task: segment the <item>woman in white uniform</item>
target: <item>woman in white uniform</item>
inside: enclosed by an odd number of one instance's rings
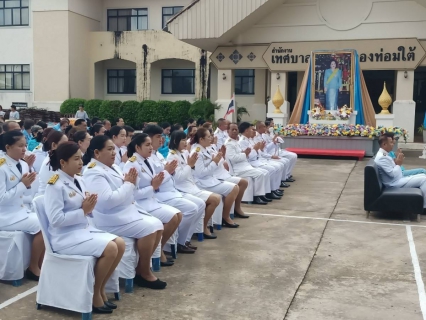
[[[135,282],[140,286],[155,289],[164,289],[167,284],[154,276],[150,268],[151,258],[161,239],[162,235],[163,225],[160,220],[147,214],[143,209],[135,205],[133,195],[138,175],[135,169],[131,169],[124,177],[118,166],[114,164],[115,158],[115,145],[107,135],[101,135],[92,139],[89,147],[84,157],[84,165],[88,164],[83,175],[88,192],[98,194],[98,200],[93,211],[94,222],[97,228],[124,237],[135,238],[139,255],[139,260],[136,272]]]
[[[38,191],[38,195],[44,195],[46,188],[47,184],[53,173],[52,169],[50,165],[50,158],[46,157],[42,163],[38,177],[39,181]],[[61,144],[68,141],[68,138],[62,132],[58,131],[52,131],[48,136],[45,143],[43,149],[47,152],[54,150]]]
[[[86,152],[90,144],[91,136],[85,131],[77,131],[77,132],[73,134],[72,139],[76,144],[77,142],[83,157]]]
[[[33,150],[33,154],[37,157],[33,165],[34,169],[38,174],[40,171],[41,166],[44,160],[48,155],[48,152],[44,150],[44,142],[46,141],[47,137],[53,129],[54,128],[47,128],[43,131],[42,138],[42,142]]]
[[[217,235],[212,235],[209,228],[207,226],[208,222],[213,215],[215,210],[220,203],[220,195],[207,191],[199,189],[194,180],[192,174],[193,168],[197,160],[197,154],[195,153],[190,157],[188,158],[186,134],[182,131],[175,131],[171,134],[169,148],[170,151],[167,158],[168,163],[177,160],[178,164],[174,177],[176,187],[182,194],[184,198],[190,195],[191,199],[195,196],[205,202],[206,206],[204,220],[204,239],[216,239]]]
[[[125,146],[126,142],[127,135],[126,130],[122,127],[118,126],[114,126],[108,131],[104,133],[108,136],[109,136],[114,144],[115,148],[115,158],[114,163],[122,169],[124,168],[124,164],[126,163],[128,159],[127,154],[122,152],[121,148]]]
[[[41,264],[44,254],[44,243],[40,229],[40,225],[36,214],[30,210],[32,195],[31,186],[36,178],[36,172],[30,172],[28,165],[21,159],[25,156],[26,148],[26,141],[24,135],[19,131],[9,131],[1,136],[1,148],[4,154],[0,161],[0,231],[20,231],[35,235],[32,244],[30,265],[26,272],[27,279],[38,281],[40,273]]]
[[[147,134],[141,133],[137,133],[133,138],[127,147],[127,154],[129,159],[125,165],[123,172],[127,173],[134,167],[138,173],[138,176],[136,188],[134,192],[134,197],[138,205],[146,210],[148,213],[157,218],[163,223],[164,227],[162,238],[162,249],[177,229],[182,219],[182,213],[177,209],[169,205],[160,203],[153,195],[158,191],[164,179],[164,172],[154,176],[154,174],[147,165],[147,160],[151,155],[153,150],[151,140]],[[173,265],[173,261],[168,261],[162,250],[161,259],[161,266],[169,266]]]
[[[52,248],[54,252],[65,255],[72,255],[93,256],[98,258],[94,271],[95,279],[93,298],[93,313],[112,313],[112,309],[118,308],[114,303],[109,302],[105,292],[105,285],[119,263],[125,251],[125,245],[124,240],[112,234],[97,229],[89,225],[88,217],[92,212],[97,202],[97,194],[88,194],[83,180],[79,175],[83,165],[81,153],[77,144],[73,142],[65,142],[50,153],[50,165],[55,173],[50,179],[46,188],[46,192],[49,196],[44,197],[46,213],[49,221],[48,231],[51,241]]]
[[[218,164],[224,158],[221,152],[214,156],[211,152],[207,150],[211,143],[211,136],[209,131],[204,128],[199,128],[193,139],[193,144],[190,158],[194,153],[198,154],[197,160],[194,167],[193,173],[197,187],[222,195],[224,198],[223,215],[223,226],[231,228],[237,228],[239,225],[233,222],[233,221],[230,217],[230,210],[239,192],[239,187],[234,183],[226,181],[221,181],[214,176],[214,174],[218,168]]]

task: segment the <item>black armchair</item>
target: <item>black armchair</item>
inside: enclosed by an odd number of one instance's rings
[[[370,211],[391,212],[398,212],[412,215],[413,214],[417,215],[417,221],[420,221],[420,215],[423,211],[423,196],[422,191],[418,188],[385,188],[381,182],[377,166],[374,161],[374,159],[370,159],[365,168],[364,175],[364,208],[368,218]]]

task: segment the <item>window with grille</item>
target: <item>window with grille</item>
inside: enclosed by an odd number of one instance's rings
[[[148,30],[148,9],[143,8],[141,9],[115,9],[107,10],[108,26],[108,31],[125,31]]]
[[[247,95],[251,95],[255,94],[254,86],[255,80],[255,70],[251,69],[249,70],[235,70],[235,94]]]
[[[107,90],[108,94],[136,94],[136,69],[123,69],[121,70],[117,69],[111,69],[107,71],[107,82],[108,80]]]
[[[162,69],[162,94],[195,94],[195,69]]]
[[[176,6],[174,7],[163,7],[162,10],[162,16],[163,28],[165,27],[168,20],[169,20],[182,10],[185,7],[181,6]]]
[[[29,26],[29,0],[0,0],[0,27],[5,26]]]
[[[30,65],[26,65],[17,64],[19,65],[0,64],[0,90],[30,90]]]

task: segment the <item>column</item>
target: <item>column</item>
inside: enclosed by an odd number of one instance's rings
[[[414,142],[415,118],[415,114],[416,104],[413,100],[414,82],[414,70],[406,71],[400,70],[402,71],[397,71],[396,100],[393,104],[392,111],[394,115],[394,125],[401,127],[405,129],[409,132],[409,137],[407,141],[410,142]]]
[[[218,92],[217,93],[218,100],[215,101],[216,104],[220,106],[220,109],[215,111],[215,119],[223,118],[227,110],[231,100],[232,95],[234,92],[235,87],[234,78],[234,70],[218,70],[218,74],[217,81],[218,81],[217,88]],[[227,119],[233,122],[237,121],[236,120],[236,111],[232,116],[228,116]]]

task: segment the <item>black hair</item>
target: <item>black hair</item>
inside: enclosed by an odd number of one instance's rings
[[[273,118],[268,117],[267,116],[266,121],[272,122],[273,120]]]
[[[119,136],[120,132],[124,129],[122,126],[113,126],[110,130],[105,132],[105,136],[106,134],[109,138],[113,139],[113,136]]]
[[[35,124],[34,120],[28,119],[27,118],[24,122],[24,129],[27,130],[31,129],[31,127],[35,125]]]
[[[34,137],[36,141],[40,143],[41,141],[42,143],[43,137],[43,132],[40,132],[38,131],[35,137]]]
[[[197,125],[198,127],[203,125],[206,121],[204,119],[200,118],[197,120]]]
[[[239,133],[241,133],[241,134],[245,132],[247,129],[251,127],[251,124],[248,122],[243,122],[239,125],[238,130],[239,128]]]
[[[98,132],[105,126],[102,124],[96,123],[98,124],[93,125],[90,130],[90,134],[94,137],[96,133],[100,133]]]
[[[79,148],[78,144],[72,141],[68,141],[60,145],[56,150],[52,150],[49,154],[50,161],[50,165],[53,171],[60,169],[60,160],[68,161],[76,152],[78,152]]]
[[[331,68],[331,63],[333,63],[334,62],[337,68],[338,64],[337,61],[335,59],[331,59],[329,64]]]
[[[101,150],[105,148],[105,145],[107,141],[112,139],[109,136],[105,135],[99,135],[91,139],[90,144],[83,157],[83,164],[86,165],[90,162],[93,157],[94,159],[94,151],[97,150]]]
[[[98,117],[94,117],[91,119],[91,123],[94,125],[97,124],[100,120]]]
[[[11,109],[12,109],[16,110],[16,106],[15,105],[11,105]]]
[[[3,131],[5,132],[9,132],[10,130],[10,123],[16,122],[17,123],[16,121],[8,121],[10,122],[5,122],[3,125]],[[19,126],[19,123],[18,124]]]
[[[172,126],[171,125],[169,122],[164,122],[159,125],[164,129],[165,129]]]
[[[0,146],[2,151],[6,152],[6,145],[12,146],[13,145],[24,136],[22,132],[17,130],[12,130],[14,131],[9,131],[5,133],[1,136],[1,144]]]
[[[186,139],[187,136],[184,131],[177,130],[173,132],[172,133],[170,137],[169,148],[171,150],[178,150],[180,142],[185,139]]]
[[[68,125],[65,129],[64,133],[68,136],[68,132],[69,133],[72,128],[73,130],[73,126],[72,125]]]
[[[174,132],[175,131],[180,131],[180,129],[183,129],[183,126],[179,124],[175,124],[171,127],[170,134]]]
[[[46,139],[47,137],[50,133],[51,132],[54,130],[52,127],[50,127],[43,130],[42,138]]]
[[[78,119],[74,122],[74,126],[78,126],[84,122],[86,122],[87,125],[87,123],[85,119]]]
[[[127,147],[127,155],[129,158],[133,156],[134,153],[136,153],[136,146],[141,146],[147,139],[149,137],[148,134],[144,133],[139,133],[134,135],[131,141]]]
[[[114,122],[115,120],[115,124],[116,124],[121,120],[119,119],[124,119],[120,117],[116,118],[115,118]]]
[[[129,132],[135,132],[135,129],[133,127],[126,125],[125,124],[122,128],[126,130],[126,136],[130,135],[129,134]]]
[[[271,121],[267,120],[266,119],[265,124],[268,128],[269,127],[271,123]]]
[[[43,121],[38,121],[37,124],[38,126],[42,127],[43,130],[47,128],[47,124]]]
[[[110,122],[110,121],[106,119],[107,120],[103,120],[102,123],[104,125],[106,125],[106,123]]]
[[[90,127],[91,125],[91,120],[89,119],[84,120],[86,121],[87,127]]]
[[[388,139],[389,138],[390,138],[394,139],[394,135],[395,136],[393,132],[386,132],[384,133],[379,137],[378,142],[381,147],[386,141],[387,143]]]
[[[52,143],[56,143],[57,145],[64,135],[63,133],[59,131],[53,130],[48,135],[45,142],[43,144],[43,151],[47,152],[51,150],[52,144]]]
[[[201,127],[203,128],[198,128],[197,132],[191,140],[190,144],[192,145],[196,143],[199,143],[200,139],[205,137],[208,131],[208,129]]]
[[[160,126],[156,125],[147,125],[143,131],[143,133],[145,133],[152,137],[155,135],[159,134],[163,134],[163,130]]]
[[[195,120],[193,118],[189,118],[188,121],[188,123],[192,124]]]
[[[85,140],[86,136],[87,136],[87,132],[85,131],[79,131],[75,132],[72,136],[72,140],[76,143],[78,144],[78,142]]]

